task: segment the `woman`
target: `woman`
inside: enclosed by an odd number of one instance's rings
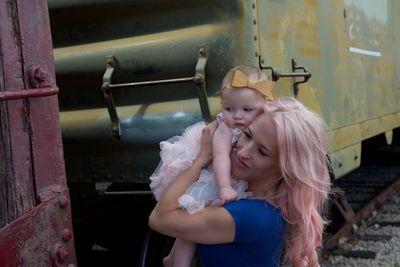
[[[177,200],[198,177],[201,171],[212,159],[212,135],[216,127],[212,124],[203,130],[200,153],[190,168],[177,178],[155,207],[149,219],[150,227],[164,234],[199,244],[198,254],[203,266],[279,266],[281,249],[285,246],[285,259],[295,266],[319,266],[316,249],[321,245],[324,222],[320,214],[322,206],[327,198],[330,185],[328,171],[326,164],[326,140],[323,121],[294,98],[282,98],[268,103],[264,108],[264,112],[256,118],[238,139],[236,152],[232,153],[232,176],[248,182],[248,192],[252,192],[252,197],[228,203],[221,207],[206,207],[202,213],[191,215],[177,207]]]

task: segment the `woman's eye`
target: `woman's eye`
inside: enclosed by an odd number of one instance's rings
[[[263,156],[268,156],[268,155],[264,150],[260,148],[259,151],[259,153]]]

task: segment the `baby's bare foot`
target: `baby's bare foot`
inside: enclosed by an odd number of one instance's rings
[[[173,267],[172,264],[172,260],[170,255],[166,256],[163,260],[163,266],[166,267]]]

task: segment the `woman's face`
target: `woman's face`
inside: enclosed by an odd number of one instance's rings
[[[275,128],[275,124],[270,113],[263,113],[254,120],[239,138],[237,144],[237,153],[233,154],[232,165],[232,172],[234,176],[242,180],[253,181],[276,178],[281,176],[280,171],[278,157],[277,136]]]

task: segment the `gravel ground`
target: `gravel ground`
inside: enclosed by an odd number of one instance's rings
[[[362,223],[360,227],[353,227],[354,234],[363,235],[389,235],[393,237],[389,240],[381,241],[349,240],[343,239],[339,241],[340,248],[350,250],[368,250],[376,253],[376,259],[367,259],[347,257],[339,255],[330,256],[326,261],[322,262],[322,266],[327,267],[334,267],[338,266],[343,267],[369,266],[373,267],[377,266],[382,267],[400,267],[400,227],[394,226],[381,226],[375,222],[379,222],[386,221],[399,222],[400,218],[400,193],[397,194],[381,206],[378,211],[374,212],[370,218]]]

